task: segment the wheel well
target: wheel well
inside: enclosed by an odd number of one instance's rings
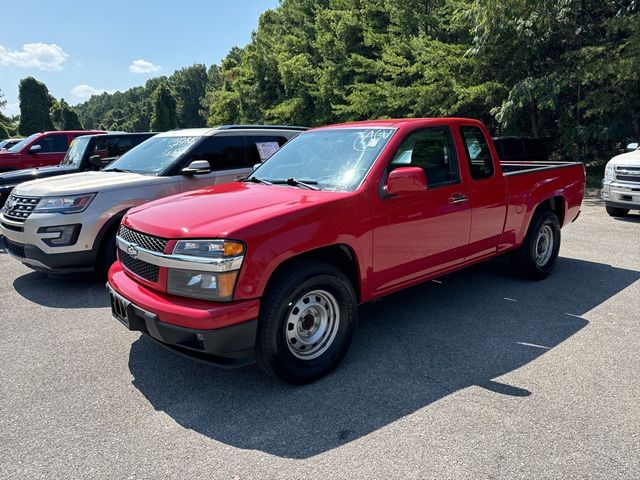
[[[565,204],[564,197],[560,196],[555,196],[540,203],[536,208],[536,213],[539,211],[551,211],[555,213],[558,218],[561,227],[564,223],[565,209]]]
[[[303,263],[309,261],[321,261],[332,265],[341,271],[350,281],[356,293],[359,302],[361,297],[359,276],[357,260],[353,250],[348,246],[344,244],[336,244],[310,251],[304,253],[288,259],[277,267],[271,276],[267,285],[267,289],[273,279],[279,274],[299,263]]]
[[[101,228],[97,236],[93,247],[99,250],[104,246],[104,242],[108,235],[113,229],[118,228],[121,221],[126,213],[126,209],[112,216]]]

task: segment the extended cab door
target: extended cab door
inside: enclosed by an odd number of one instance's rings
[[[401,166],[417,166],[424,169],[427,180],[427,190],[387,197],[381,192],[376,192],[373,201],[372,212],[374,225],[373,240],[373,275],[374,291],[378,293],[462,263],[467,252],[471,220],[471,212],[465,186],[460,175],[459,160],[454,144],[452,133],[448,127],[429,127],[412,131],[401,144],[387,168],[383,182],[390,171]]]
[[[463,146],[470,177],[467,190],[472,211],[471,228],[469,242],[469,252],[465,260],[469,261],[491,256],[496,253],[499,241],[503,232],[506,215],[507,201],[506,183],[497,157],[490,148],[487,134],[476,125],[465,125],[458,127]]]

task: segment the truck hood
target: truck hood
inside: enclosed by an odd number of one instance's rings
[[[640,150],[630,152],[626,153],[613,157],[610,161],[615,165],[640,165]]]
[[[309,190],[286,186],[273,186],[240,182],[234,182],[173,196],[151,202],[132,209],[124,219],[124,224],[133,229],[159,237],[174,239],[185,238],[230,238],[245,227],[266,223],[275,231],[283,216],[295,215],[302,210],[314,210],[321,206],[348,200],[352,195],[348,193]]]
[[[20,184],[14,191],[16,195],[33,196],[47,196],[72,195],[123,189],[154,184],[159,184],[171,182],[171,178],[142,175],[134,173],[97,171],[91,171],[66,175],[59,177],[35,180]]]
[[[7,185],[15,185],[20,183],[42,178],[44,178],[56,176],[74,172],[78,170],[78,168],[72,165],[70,166],[61,166],[43,167],[19,170],[0,174],[0,186]]]

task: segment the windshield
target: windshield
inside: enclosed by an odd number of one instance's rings
[[[79,166],[88,144],[91,138],[81,138],[81,137],[73,140],[70,147],[60,165],[72,165]]]
[[[201,140],[201,136],[178,136],[174,137],[153,137],[133,148],[111,164],[103,171],[125,171],[149,175],[158,175],[182,156],[188,149]]]
[[[27,137],[8,149],[8,151],[15,153],[19,153],[23,148],[34,140],[39,137],[40,133],[36,133]]]
[[[341,128],[307,132],[299,135],[285,145],[255,171],[249,178],[273,183],[281,183],[291,179],[313,185],[322,190],[353,191],[358,187],[389,140],[396,131],[391,128]]]

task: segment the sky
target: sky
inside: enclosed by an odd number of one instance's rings
[[[146,83],[149,78],[160,75],[169,75],[178,69],[197,63],[209,65],[220,62],[233,46],[246,46],[257,27],[259,17],[262,12],[279,4],[279,0],[184,0],[180,1],[156,0],[111,0],[107,2],[82,2],[66,0],[24,0],[6,2],[0,10],[0,90],[8,104],[2,112],[11,115],[18,114],[18,86],[20,79],[30,75],[45,83],[54,97],[63,98],[72,105],[85,101],[93,93],[121,90]]]

